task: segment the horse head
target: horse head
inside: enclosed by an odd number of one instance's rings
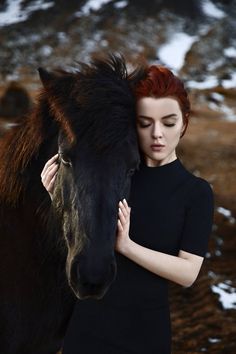
[[[143,76],[143,67],[138,67],[129,75],[123,57],[110,54],[106,59],[94,59],[90,65],[80,63],[80,69],[73,72],[58,71],[50,72],[43,69],[39,69],[41,79],[47,94],[51,114],[57,121],[60,127],[58,137],[59,168],[55,184],[53,203],[54,208],[62,223],[63,234],[67,247],[66,271],[69,283],[76,296],[81,299],[88,297],[102,298],[116,276],[115,244],[118,215],[118,202],[124,198],[128,199],[129,195],[131,177],[140,162],[136,132],[136,123],[135,98],[131,87]]]

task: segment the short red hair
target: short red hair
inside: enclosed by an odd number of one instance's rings
[[[155,97],[153,98],[172,97],[177,99],[183,116],[183,123],[186,125],[181,137],[185,134],[188,124],[190,112],[190,103],[187,92],[182,81],[169,70],[165,67],[158,65],[152,65],[147,68],[145,77],[136,84],[134,92],[137,100],[144,97]]]

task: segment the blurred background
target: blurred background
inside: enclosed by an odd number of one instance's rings
[[[215,217],[208,252],[197,280],[191,288],[183,288],[173,283],[170,284],[170,296],[173,333],[173,354],[194,353],[236,353],[236,182],[236,0],[203,1],[193,0],[122,0],[0,0],[0,134],[2,139],[7,130],[21,121],[26,113],[32,109],[37,92],[41,86],[36,69],[40,66],[51,69],[59,66],[65,68],[76,67],[76,60],[88,62],[93,54],[110,51],[123,53],[131,67],[144,58],[150,63],[160,63],[166,65],[184,80],[189,92],[192,105],[192,115],[189,127],[178,148],[178,155],[184,164],[191,172],[208,180],[212,185],[215,197]]]

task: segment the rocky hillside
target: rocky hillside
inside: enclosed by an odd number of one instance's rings
[[[180,2],[172,0],[69,0],[3,0],[0,4],[0,40],[1,44],[0,67],[0,130],[3,134],[5,129],[9,129],[28,111],[32,108],[32,101],[40,85],[37,73],[37,67],[54,68],[60,66],[64,68],[75,67],[77,61],[89,61],[93,54],[102,52],[115,51],[123,53],[131,65],[144,58],[150,63],[161,63],[171,68],[184,80],[189,91],[192,103],[192,118],[187,132],[182,140],[178,149],[179,155],[188,169],[208,180],[213,187],[215,198],[215,221],[210,243],[210,250],[196,284],[190,289],[183,289],[172,284],[171,289],[171,298],[173,329],[173,354],[198,353],[236,353],[236,268],[235,264],[236,242],[236,189],[235,185],[236,167],[236,0],[184,0]]]

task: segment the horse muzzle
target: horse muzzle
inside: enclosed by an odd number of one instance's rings
[[[80,267],[79,261],[72,265],[71,273],[69,279],[69,284],[71,287],[77,298],[81,299],[92,298],[97,299],[101,299],[105,295],[116,276],[117,268],[115,260],[112,260],[107,266],[99,267],[95,265],[91,268],[85,268],[82,264]]]

